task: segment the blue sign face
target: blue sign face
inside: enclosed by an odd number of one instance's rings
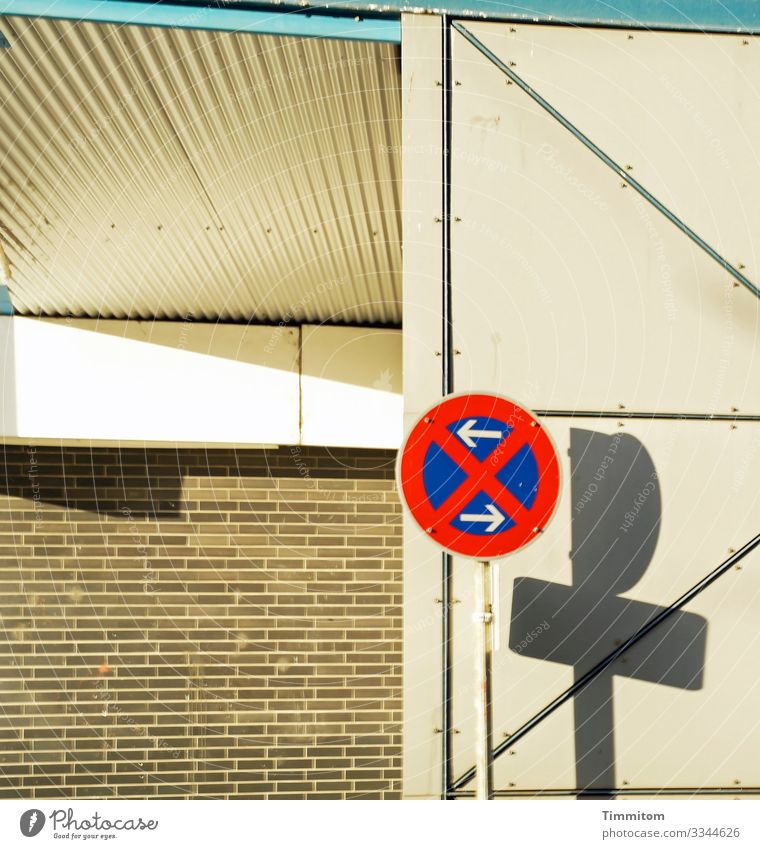
[[[525,444],[516,451],[510,450],[509,437],[513,429],[508,423],[489,417],[474,416],[449,423],[446,428],[479,464],[489,466],[493,476],[523,507],[530,508],[536,497],[539,479],[538,464],[530,446]],[[434,440],[427,449],[423,469],[424,488],[432,506],[438,510],[458,492],[464,489],[473,476],[473,470],[469,470]],[[481,487],[449,521],[452,526],[463,533],[486,536],[505,532],[516,525],[510,513],[513,509],[504,496],[494,498]],[[506,458],[503,462],[499,456],[497,447]]]

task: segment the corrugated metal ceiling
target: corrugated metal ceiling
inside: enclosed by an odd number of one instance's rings
[[[0,24],[12,47],[0,53],[0,95],[2,99],[0,237],[12,264],[11,297],[18,313],[51,315],[227,320],[400,323],[400,109],[398,52],[394,45],[82,23],[3,17]]]

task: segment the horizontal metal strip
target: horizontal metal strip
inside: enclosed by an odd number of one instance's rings
[[[697,787],[671,788],[640,788],[621,787],[613,788],[589,790],[573,789],[562,789],[510,790],[494,791],[494,797],[499,798],[569,797],[582,795],[586,798],[612,796],[642,796],[649,797],[653,796],[718,795],[755,795],[760,796],[760,787],[732,787],[728,788],[720,787],[713,788]],[[449,798],[474,798],[476,791],[451,791]]]
[[[721,421],[736,422],[740,421],[753,422],[760,422],[760,414],[750,414],[730,413],[722,414],[662,412],[617,410],[613,411],[574,410],[548,410],[533,410],[536,416],[550,418],[591,418],[624,419],[666,420],[689,421]]]

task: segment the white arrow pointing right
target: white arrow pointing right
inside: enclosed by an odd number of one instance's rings
[[[501,526],[506,519],[505,515],[493,504],[489,504],[485,506],[489,515],[473,514],[460,514],[459,518],[461,522],[480,523],[488,523],[488,527],[484,529],[488,533],[493,533],[497,528]]]

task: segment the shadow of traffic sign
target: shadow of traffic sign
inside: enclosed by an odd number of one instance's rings
[[[654,556],[662,517],[659,479],[650,455],[635,437],[573,429],[571,435],[572,585],[566,585],[528,578],[515,579],[509,641],[511,650],[530,658],[573,666],[575,680],[665,607],[624,597],[640,580]],[[612,695],[612,675],[690,690],[701,689],[707,621],[696,614],[679,611],[574,697],[576,783],[581,796],[611,796],[616,788],[614,737],[615,717]]]

